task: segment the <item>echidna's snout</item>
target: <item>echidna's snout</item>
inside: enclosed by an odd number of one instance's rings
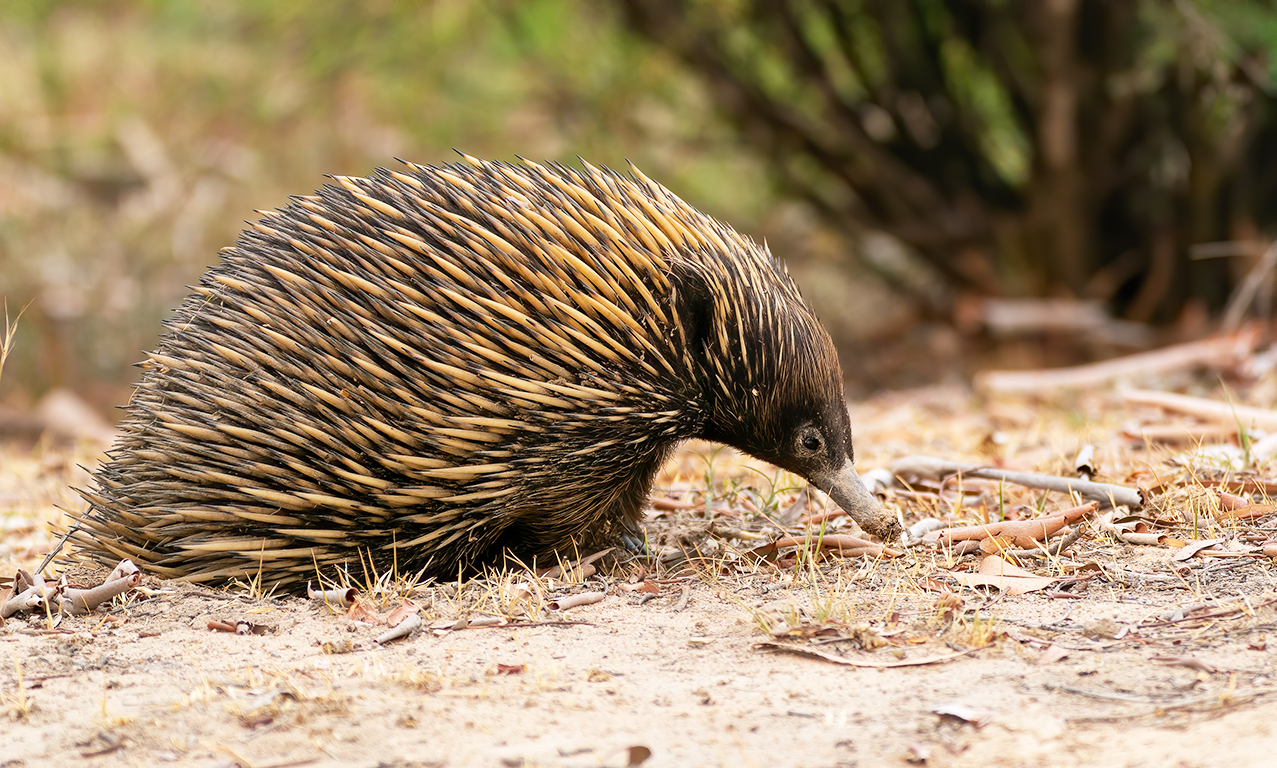
[[[897,521],[868,489],[856,472],[851,460],[847,459],[841,468],[832,472],[815,475],[809,478],[812,483],[825,492],[854,520],[866,531],[890,543],[900,537],[901,530]]]

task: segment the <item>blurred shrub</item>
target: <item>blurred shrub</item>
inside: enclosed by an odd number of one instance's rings
[[[400,157],[418,162],[448,162],[454,146],[474,155],[512,160],[514,155],[571,162],[579,154],[597,163],[620,166],[627,157],[695,203],[757,232],[775,200],[767,177],[715,118],[701,89],[674,61],[633,41],[591,3],[575,0],[479,3],[462,0],[356,2],[135,0],[0,3],[0,295],[18,309],[31,301],[3,382],[31,394],[68,383],[89,392],[97,381],[112,387],[96,399],[112,402],[160,331],[160,321],[257,208],[273,208],[324,183],[323,174],[365,174]]]

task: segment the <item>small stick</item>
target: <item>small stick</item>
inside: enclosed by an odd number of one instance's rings
[[[1079,526],[1066,536],[1046,548],[1032,548],[1008,551],[1004,554],[1017,559],[1038,558],[1057,557],[1079,540],[1084,533],[1084,528]]]
[[[1103,505],[1126,506],[1132,509],[1139,509],[1144,505],[1138,489],[1118,485],[1071,478],[985,467],[923,456],[906,456],[892,462],[891,469],[894,474],[905,477],[924,477],[938,480],[946,476],[960,474],[964,476],[997,480],[1032,488],[1065,493],[1074,492],[1083,498],[1099,502]]]
[[[791,546],[806,547],[816,547],[821,550],[831,551],[843,557],[852,558],[865,556],[873,558],[891,558],[903,556],[904,552],[884,545],[844,534],[827,534],[823,536],[784,537],[773,542],[771,546],[777,549]]]

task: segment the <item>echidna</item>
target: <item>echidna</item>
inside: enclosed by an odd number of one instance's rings
[[[677,443],[690,437],[722,442],[802,476],[825,491],[870,533],[892,538],[899,530],[853,471],[852,436],[836,348],[780,263],[764,248],[691,207],[632,167],[629,177],[606,169],[486,162],[463,156],[465,162],[344,178],[252,224],[185,300],[147,361],[117,443],[83,495],[91,503],[73,537],[83,553],[104,562],[130,557],[159,575],[207,583],[260,574],[266,584],[294,585],[336,565],[365,562],[448,577],[500,561],[504,553],[540,565],[635,531],[654,476]]]

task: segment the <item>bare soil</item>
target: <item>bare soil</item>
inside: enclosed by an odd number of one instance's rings
[[[0,633],[0,766],[82,765],[301,766],[877,766],[1263,766],[1277,753],[1277,593],[1271,559],[1253,554],[1176,556],[1182,547],[1130,545],[1105,533],[1094,520],[1066,555],[1020,562],[1028,571],[1058,579],[1049,588],[1018,595],[960,587],[952,577],[978,566],[980,558],[921,543],[894,559],[751,558],[747,551],[775,536],[802,490],[772,470],[699,445],[688,447],[663,476],[657,496],[685,508],[654,513],[647,529],[664,566],[618,563],[577,585],[509,573],[460,586],[399,584],[389,593],[365,593],[352,614],[298,597],[254,596],[247,585],[221,589],[144,578],[143,589],[89,616],[10,618]],[[1049,411],[1024,405],[973,408],[959,392],[883,398],[855,408],[861,470],[910,452],[1062,473],[1081,440],[1101,446],[1108,482],[1132,482],[1154,469],[1165,481],[1192,464],[1185,450],[1154,450],[1121,439],[1120,424],[1134,415],[1103,399]],[[11,446],[0,452],[0,563],[8,573],[34,566],[53,543],[56,507],[76,504],[66,486],[84,483],[80,454]],[[991,513],[897,494],[890,498],[908,525],[931,514],[952,523]],[[406,597],[419,608],[426,627],[408,639],[379,645],[385,616]],[[1195,537],[1255,542],[1273,524],[1271,515],[1225,526],[1199,520]],[[1073,505],[1070,500],[1006,489],[998,514],[1021,502],[1051,511]],[[547,607],[555,595],[593,590],[607,592],[604,601],[563,611]],[[209,621],[251,622],[262,635],[211,631]],[[1161,521],[1168,536],[1194,540],[1194,527]],[[91,582],[102,575],[60,564],[76,580]],[[502,626],[466,626],[486,616],[513,622]]]

